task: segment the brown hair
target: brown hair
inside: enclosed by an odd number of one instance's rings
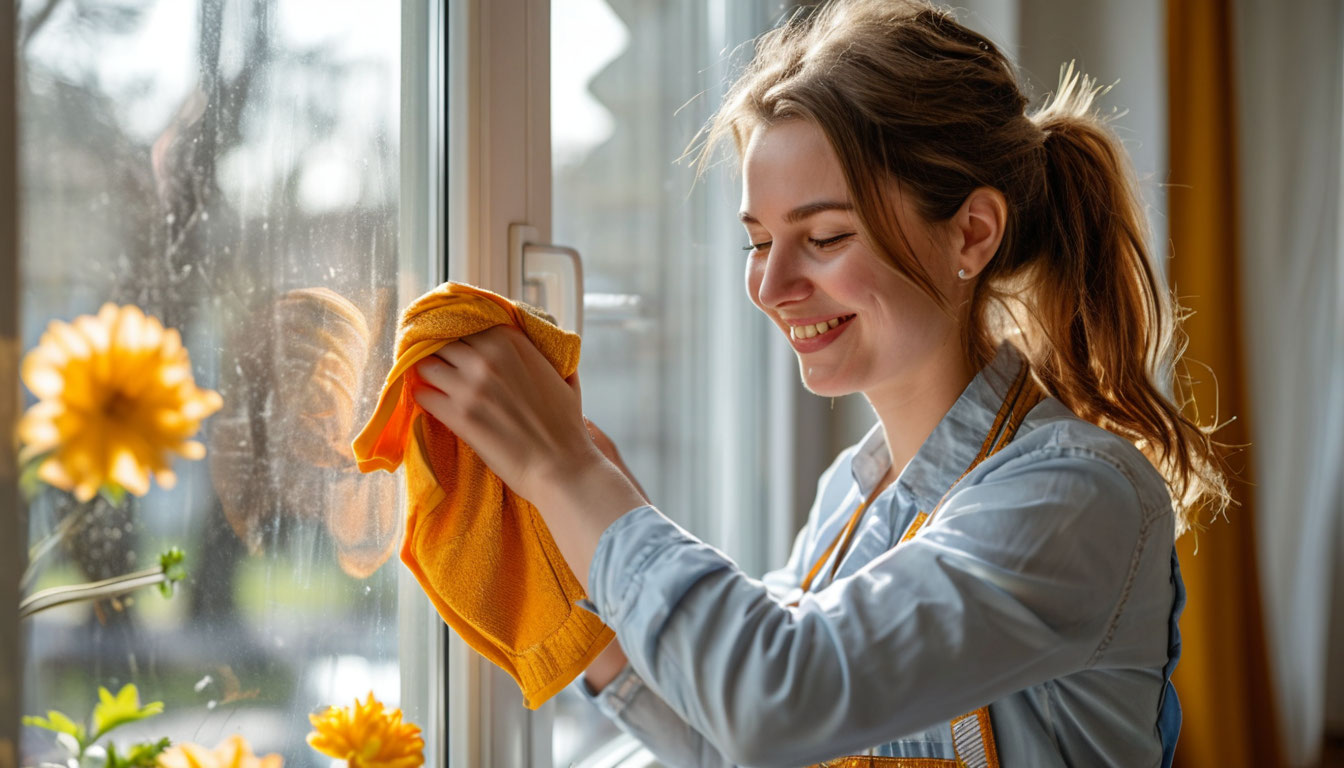
[[[1014,335],[1042,387],[1080,417],[1133,441],[1164,476],[1173,500],[1178,535],[1190,526],[1193,507],[1211,501],[1219,512],[1230,501],[1222,465],[1207,429],[1190,420],[1155,382],[1175,369],[1185,350],[1178,306],[1156,278],[1146,242],[1146,224],[1130,159],[1091,102],[1103,90],[1071,67],[1062,70],[1059,90],[1031,115],[1011,63],[989,40],[957,23],[950,13],[922,0],[837,0],[819,8],[801,10],[757,40],[754,57],[692,146],[702,173],[717,146],[731,136],[740,158],[754,129],[792,119],[808,119],[822,130],[839,158],[865,238],[899,272],[950,312],[949,302],[912,254],[883,188],[893,178],[913,196],[923,217],[932,224],[950,219],[973,190],[988,186],[1001,191],[1008,203],[1006,226],[998,251],[975,282],[967,313],[964,353],[974,370],[986,365],[999,341]],[[1174,380],[1181,404],[1188,400],[1188,382]]]

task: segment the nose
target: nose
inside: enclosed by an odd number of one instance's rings
[[[805,258],[795,249],[781,243],[772,244],[768,252],[751,260],[748,267],[748,286],[757,304],[764,308],[774,308],[807,298],[813,289],[806,272]]]

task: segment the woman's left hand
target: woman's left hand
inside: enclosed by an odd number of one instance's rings
[[[473,448],[485,463],[514,491],[535,504],[565,478],[580,474],[594,463],[606,462],[590,437],[584,420],[577,372],[567,382],[519,329],[503,324],[453,341],[415,365],[418,373],[431,387],[419,387],[411,394],[422,407]]]

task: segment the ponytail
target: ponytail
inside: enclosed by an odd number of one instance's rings
[[[1167,479],[1177,513],[1177,534],[1189,528],[1193,507],[1210,500],[1220,511],[1230,498],[1209,431],[1187,418],[1180,407],[1161,391],[1156,383],[1173,370],[1184,349],[1175,321],[1180,308],[1155,275],[1147,244],[1145,219],[1130,160],[1103,119],[1092,111],[1092,100],[1109,88],[1099,88],[1070,65],[1063,69],[1056,96],[1030,118],[1043,133],[1044,184],[1028,241],[1040,244],[1031,282],[1033,321],[1022,325],[1033,370],[1048,391],[1081,417],[1133,441]],[[1182,404],[1189,394],[1184,380],[1172,379]]]

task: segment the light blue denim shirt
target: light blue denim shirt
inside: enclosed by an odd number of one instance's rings
[[[833,582],[817,585],[790,608],[803,576],[891,465],[880,427],[841,454],[820,478],[815,502],[785,566],[756,580],[649,505],[630,510],[602,533],[590,568],[587,607],[613,628],[630,664],[596,697],[581,680],[576,687],[669,766],[802,766],[850,754],[953,758],[949,720],[988,703],[1000,762],[1005,768],[1071,766],[1155,766],[1169,763],[1181,715],[1168,681],[1180,648],[1176,620],[1185,598],[1173,549],[1174,519],[1164,480],[1130,442],[1078,418],[1052,397],[1030,411],[1014,440],[959,481],[986,436],[1022,357],[1008,342],[978,373],[900,475],[868,507]],[[956,482],[941,511],[908,542],[898,543],[918,511],[930,512]]]

